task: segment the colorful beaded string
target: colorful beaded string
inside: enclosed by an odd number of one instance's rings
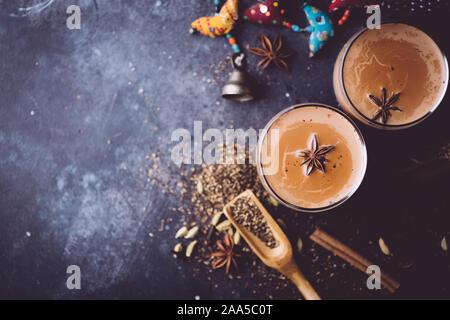
[[[219,12],[220,10],[219,3],[220,5],[220,0],[214,0],[214,3],[216,8],[216,12]]]
[[[227,38],[229,43],[231,46],[234,53],[240,53],[241,51],[239,45],[237,43],[235,38],[230,34],[230,33],[226,35],[226,39]]]
[[[282,22],[283,26],[284,26],[290,29],[295,32],[301,32],[304,30],[299,26],[286,21],[284,21]]]

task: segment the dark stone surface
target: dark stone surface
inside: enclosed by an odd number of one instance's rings
[[[334,61],[341,46],[364,22],[364,13],[356,11],[347,25],[337,31],[336,35],[313,61],[308,58],[307,37],[287,30],[241,23],[235,33],[242,47],[256,44],[254,35],[264,32],[272,37],[280,32],[288,45],[298,53],[289,61],[293,71],[288,74],[273,68],[261,73],[255,67],[258,58],[249,56],[249,71],[260,84],[261,99],[247,103],[223,101],[219,96],[220,88],[227,80],[229,67],[223,72],[218,66],[231,51],[225,40],[188,35],[189,23],[199,16],[214,13],[212,1],[139,0],[131,1],[97,0],[98,10],[93,1],[58,1],[39,14],[21,20],[0,15],[0,81],[0,298],[185,298],[253,298],[252,289],[243,287],[240,281],[223,280],[217,276],[218,290],[202,277],[192,277],[194,265],[173,259],[170,252],[177,223],[168,224],[168,229],[159,233],[160,220],[180,216],[169,209],[180,205],[175,198],[163,193],[159,185],[147,181],[146,171],[151,166],[145,157],[154,153],[161,159],[161,167],[170,163],[171,133],[177,128],[193,129],[193,120],[202,120],[204,128],[261,128],[280,109],[296,103],[314,101],[336,105],[331,78]],[[328,214],[311,217],[280,209],[278,214],[292,227],[290,234],[294,239],[299,230],[308,234],[315,225],[320,225],[369,257],[384,264],[404,287],[394,298],[449,298],[449,259],[439,247],[440,239],[449,232],[448,175],[424,180],[413,180],[395,172],[407,166],[410,158],[427,159],[449,140],[449,102],[447,97],[434,115],[418,127],[400,132],[382,132],[362,127],[369,148],[369,170],[361,189],[348,203]],[[318,290],[324,298],[387,298],[383,293],[367,293],[365,277],[357,271],[340,269],[339,264],[333,272],[340,276],[317,285]],[[438,12],[425,16],[402,13],[385,14],[421,26],[431,33],[445,51],[449,51],[448,17]],[[65,9],[74,2],[82,6],[82,29],[70,31],[65,26]],[[82,272],[82,290],[73,292],[66,289],[66,267],[71,264],[80,265]],[[393,258],[381,257],[376,241],[380,235],[391,242],[396,254]],[[308,277],[315,280],[321,277],[305,256],[298,258]],[[304,26],[306,22],[298,2],[294,1],[293,20]],[[410,270],[399,267],[401,258],[406,257],[416,263]],[[163,172],[159,179],[173,182],[178,177]],[[299,298],[286,294],[273,293],[274,298]],[[241,9],[250,5],[253,1],[242,0]],[[321,8],[326,8],[328,1],[316,1]]]

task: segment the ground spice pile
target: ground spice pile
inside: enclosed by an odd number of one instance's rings
[[[252,190],[258,198],[269,200],[269,196],[264,190],[258,179],[256,167],[248,162],[249,156],[248,150],[237,152],[239,149],[236,145],[235,150],[236,151],[234,164],[219,164],[211,165],[203,164],[202,169],[198,174],[194,174],[191,179],[197,186],[197,192],[192,193],[191,200],[194,205],[195,212],[205,213],[210,216],[223,211],[224,206],[244,191],[248,189]]]
[[[269,248],[274,248],[278,246],[278,244],[264,216],[255,203],[251,198],[247,197],[243,197],[236,200],[231,207],[231,213],[237,222],[255,235],[266,244]]]

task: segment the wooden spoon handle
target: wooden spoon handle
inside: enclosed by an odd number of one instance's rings
[[[300,292],[306,300],[322,300],[318,294],[297,266],[294,261],[293,261],[283,268],[282,272],[295,284]]]

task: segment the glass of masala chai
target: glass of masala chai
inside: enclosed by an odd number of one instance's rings
[[[413,26],[397,23],[381,24],[380,29],[364,29],[349,39],[340,52],[335,63],[333,78],[333,83],[335,94],[340,105],[346,112],[365,124],[379,129],[390,130],[404,129],[415,125],[426,119],[438,106],[444,97],[448,83],[448,66],[446,57],[435,42],[425,33]]]
[[[333,208],[343,203],[357,190],[362,181],[365,174],[367,163],[367,154],[366,147],[362,134],[352,120],[343,112],[327,105],[316,103],[294,105],[282,111],[272,118],[263,130],[258,143],[257,156],[257,164],[258,174],[264,187],[277,201],[294,210],[310,213],[322,212]]]

